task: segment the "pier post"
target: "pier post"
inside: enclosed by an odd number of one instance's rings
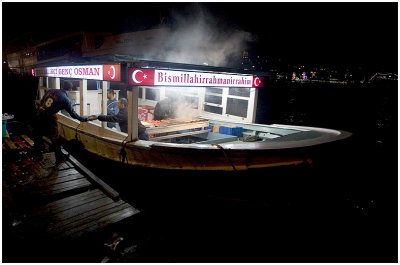
[[[257,105],[258,101],[258,88],[250,88],[250,95],[249,102],[250,104],[248,105],[249,107],[248,111],[247,116],[248,121],[254,123],[256,118]]]
[[[128,137],[129,141],[131,141],[138,138],[138,95],[139,87],[135,86],[132,86],[128,91],[127,96],[128,94]]]
[[[60,89],[61,88],[60,83],[60,78],[59,77],[55,79],[55,89]]]
[[[103,81],[102,84],[102,103],[101,114],[103,115],[107,115],[107,91],[108,83],[107,81]],[[106,126],[106,122],[102,122],[102,127],[105,128]]]
[[[87,81],[86,79],[82,79],[81,81],[80,79],[80,116],[88,115],[87,114],[87,110],[86,106],[87,100]]]

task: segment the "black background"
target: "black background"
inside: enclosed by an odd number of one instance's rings
[[[200,10],[217,21],[217,24],[253,33],[257,41],[251,43],[250,52],[291,63],[316,64],[354,65],[374,68],[378,71],[397,72],[398,23],[397,2],[377,3],[279,3],[260,2],[190,3],[123,3],[119,2],[83,3],[50,3],[2,3],[3,11],[3,50],[7,43],[16,38],[26,39],[37,44],[70,33],[80,31],[102,31],[119,33],[147,29],[158,26],[161,21],[173,25],[176,20],[176,14],[190,17]]]
[[[379,81],[369,84],[294,83],[285,81],[272,80],[265,89],[260,90],[257,121],[261,123],[275,123],[322,127],[349,131],[353,134],[350,139],[322,152],[314,168],[291,168],[249,172],[243,176],[210,174],[206,177],[193,175],[181,176],[154,171],[138,171],[108,162],[80,150],[73,154],[85,165],[119,192],[123,198],[146,212],[146,217],[140,223],[121,231],[128,241],[134,237],[140,247],[139,254],[124,261],[180,262],[396,262],[398,258],[398,112],[398,81]],[[171,3],[3,3],[3,46],[18,37],[35,43],[80,30],[123,32],[146,29],[158,25],[162,17],[167,17],[166,23],[174,24],[174,16],[169,16],[171,9],[190,15],[196,5],[203,5],[223,23],[256,34],[260,40],[250,46],[257,52],[292,63],[341,64],[367,67],[376,71],[397,71],[397,7],[398,3],[209,3],[205,4]],[[22,79],[12,75],[6,78],[3,72],[3,99],[17,98],[25,110],[36,94],[37,81],[30,78]],[[31,242],[8,241],[7,253],[10,261],[46,261],[46,256],[21,255],[21,248],[25,251],[32,247]],[[86,260],[98,262],[102,257],[95,242],[72,257],[63,257],[65,262],[72,258],[79,262]],[[9,109],[23,115],[24,109],[14,104]],[[20,99],[21,89],[25,92]]]

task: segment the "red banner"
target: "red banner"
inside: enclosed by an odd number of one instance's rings
[[[263,77],[253,76],[253,87],[263,87],[264,85],[264,79]]]
[[[129,69],[129,84],[132,85],[154,85],[154,70],[152,69],[140,69],[133,68]]]
[[[112,81],[121,81],[121,72],[120,65],[103,65],[103,80]]]

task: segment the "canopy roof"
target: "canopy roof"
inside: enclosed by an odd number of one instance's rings
[[[48,62],[43,63],[39,63],[33,66],[34,68],[41,67],[64,66],[85,65],[124,64],[128,67],[137,68],[160,68],[165,69],[188,70],[195,70],[209,72],[235,73],[242,74],[246,74],[260,76],[267,78],[272,77],[272,74],[269,72],[262,72],[245,70],[232,68],[218,67],[203,65],[185,64],[181,63],[165,62],[158,61],[142,60],[138,59],[133,56],[129,55],[119,55],[117,54],[113,55],[109,54],[107,55],[103,55],[91,57],[70,58]]]

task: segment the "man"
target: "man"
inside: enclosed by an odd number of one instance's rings
[[[121,97],[118,101],[118,105],[119,111],[117,114],[113,115],[92,115],[89,120],[93,120],[97,119],[101,121],[114,122],[118,122],[121,130],[123,132],[128,133],[128,113],[127,111],[128,103],[127,99]],[[138,121],[138,138],[142,140],[149,140],[149,136],[146,130],[145,126],[142,125],[140,121]]]
[[[180,105],[184,102],[182,97],[179,93],[175,92],[170,92],[168,97],[158,102],[157,103],[154,110],[154,120],[161,120],[170,118],[176,118],[177,116],[177,110]]]
[[[60,90],[58,89],[51,89],[47,91],[41,100],[37,108],[37,112],[34,137],[35,137],[35,144],[36,148],[42,148],[43,146],[42,136],[46,136],[51,139],[57,160],[63,159],[60,143],[58,131],[57,117],[56,113],[61,110],[65,110],[69,113],[71,117],[76,119],[82,122],[86,122],[88,118],[79,116],[74,110],[66,92],[72,89],[72,84],[69,82],[64,82]]]
[[[108,97],[107,104],[107,115],[115,115],[117,114],[119,110],[118,105],[118,101],[119,100],[115,99],[115,94],[114,90],[110,89],[108,90],[107,91],[107,99]],[[116,127],[116,123],[111,122],[107,122],[107,126],[108,128],[112,128]]]

